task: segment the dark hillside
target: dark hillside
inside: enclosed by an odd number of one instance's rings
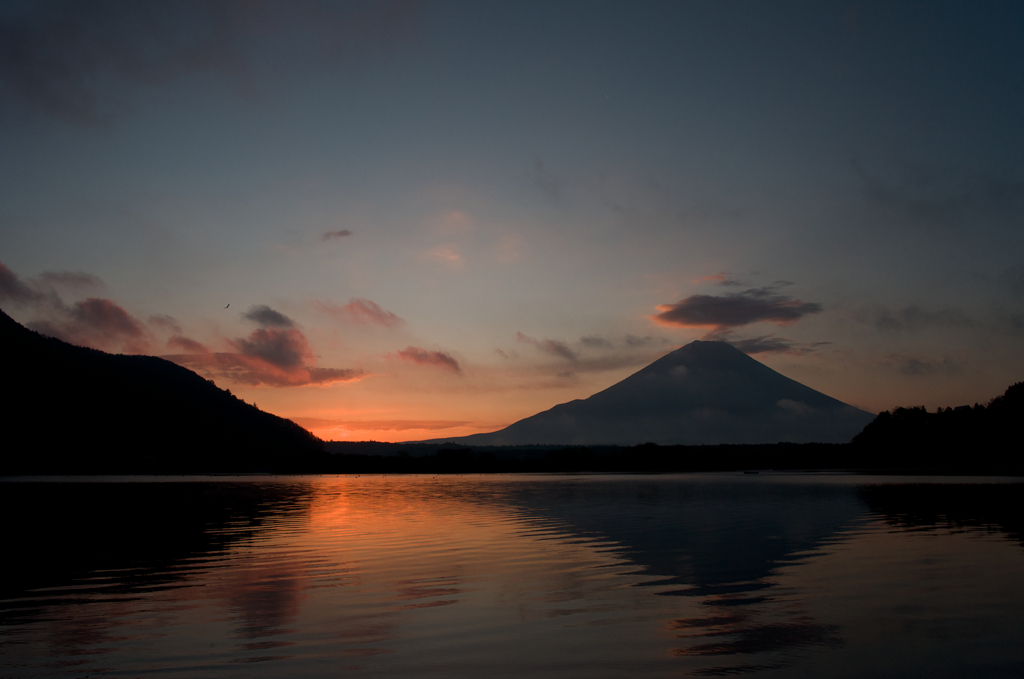
[[[1024,468],[1024,458],[1021,453],[1021,427],[1024,423],[1024,382],[1008,386],[1004,394],[993,399],[986,405],[939,408],[936,412],[929,412],[923,407],[903,407],[881,413],[853,439],[853,445],[867,465],[946,468],[979,467],[986,466]]]
[[[28,330],[0,311],[0,343],[8,360],[3,383],[6,395],[2,416],[4,442],[0,473],[145,473],[284,471],[308,469],[323,456],[323,443],[297,424],[249,405],[189,370],[157,357],[118,355],[72,345]]]

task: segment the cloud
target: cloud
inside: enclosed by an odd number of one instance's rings
[[[99,298],[90,298],[77,302],[69,308],[61,304],[53,309],[50,318],[33,321],[26,325],[32,329],[76,345],[106,350],[118,350],[133,354],[143,354],[148,352],[151,339],[142,322],[112,300]]]
[[[119,305],[108,299],[94,298],[90,298],[75,303],[72,312],[75,319],[81,323],[100,332],[129,337],[142,337],[144,333],[143,325]]]
[[[104,287],[102,281],[94,275],[78,271],[80,272],[45,272],[39,277],[42,282],[51,286],[78,290],[79,289],[98,289]]]
[[[726,339],[731,345],[749,355],[766,354],[778,354],[803,355],[815,353],[817,347],[829,344],[829,342],[820,342],[808,344],[796,342],[792,340],[772,335],[766,335],[757,337],[744,339]]]
[[[163,357],[208,376],[225,378],[233,382],[255,386],[289,386],[322,385],[356,380],[367,376],[362,370],[323,368],[312,366],[313,354],[306,337],[296,328],[270,328],[255,329],[247,338],[240,338],[229,342],[236,352],[209,353],[201,343],[182,337],[173,338],[169,343],[190,353]]]
[[[821,305],[777,294],[779,284],[773,286],[749,289],[742,292],[722,296],[702,295],[692,295],[674,304],[666,304],[656,307],[661,312],[651,318],[660,325],[686,327],[708,327],[720,330],[766,321],[781,325],[789,325],[807,315],[822,312]]]
[[[589,348],[600,349],[605,349],[612,348],[613,346],[612,342],[604,337],[596,336],[585,336],[580,338],[580,343]]]
[[[862,184],[863,193],[869,202],[889,211],[902,221],[932,229],[939,227],[952,230],[977,229],[978,220],[993,220],[1015,223],[1024,212],[1024,182],[1018,176],[1002,175],[996,172],[970,172],[960,168],[908,163],[904,162],[889,168],[888,177],[868,170],[855,160],[852,165]]]
[[[544,166],[542,160],[538,158],[535,163],[533,168],[529,175],[529,179],[533,187],[551,201],[556,202],[561,198],[567,183],[564,179],[547,171]]]
[[[463,259],[457,244],[450,244],[448,245],[438,246],[427,251],[426,255],[430,258],[434,259],[454,265],[462,263]]]
[[[887,364],[903,375],[914,377],[932,376],[937,374],[956,375],[963,372],[962,366],[948,357],[940,361],[935,361],[899,355],[889,355]]]
[[[797,415],[803,416],[810,415],[815,413],[815,409],[803,402],[790,399],[782,399],[776,402],[776,406]]]
[[[321,368],[313,365],[314,356],[307,339],[299,329],[270,327],[255,329],[248,337],[234,339],[229,342],[234,352],[211,352],[199,342],[177,335],[168,341],[168,345],[184,350],[184,354],[166,355],[162,357],[213,379],[224,379],[245,385],[284,387],[290,386],[323,385],[357,380],[368,376],[364,371],[356,369]]]
[[[204,345],[192,339],[179,335],[173,335],[167,342],[168,346],[180,349],[186,353],[193,354],[206,354],[210,353],[209,349]]]
[[[158,328],[164,331],[176,334],[180,334],[182,331],[180,324],[174,317],[163,314],[156,314],[150,316],[147,321],[150,326]]]
[[[537,340],[526,335],[521,332],[517,332],[516,341],[534,345],[546,353],[572,361],[576,360],[577,356],[564,342],[549,339]]]
[[[334,305],[314,300],[314,306],[323,312],[345,322],[378,325],[386,327],[395,327],[403,324],[404,320],[395,314],[385,310],[370,300],[352,297],[346,305]]]
[[[212,379],[224,379],[232,382],[253,386],[285,387],[314,385],[321,386],[342,382],[355,381],[369,376],[363,371],[354,369],[339,369],[299,366],[289,369],[284,369],[269,363],[259,357],[246,355],[239,353],[219,353],[163,355],[164,358]]]
[[[949,306],[936,310],[928,310],[915,303],[899,309],[893,310],[882,307],[860,312],[857,318],[872,323],[880,332],[887,333],[912,332],[941,327],[974,327],[978,324],[962,310],[955,307]]]
[[[109,120],[132,91],[140,87],[159,86],[198,74],[208,74],[235,87],[240,93],[251,91],[262,64],[296,58],[295,41],[302,39],[306,57],[337,62],[341,52],[391,43],[406,36],[419,3],[402,0],[353,4],[306,2],[284,3],[188,0],[168,3],[157,0],[90,0],[57,0],[53,2],[18,3],[17,11],[6,6],[0,13],[0,100],[18,103],[33,113],[45,112],[76,124],[93,124]]]
[[[352,420],[306,417],[291,417],[293,421],[308,429],[339,429],[361,431],[379,431],[442,430],[473,425],[471,421],[423,420]]]
[[[640,337],[628,333],[625,337],[625,342],[628,347],[638,348],[648,346],[656,342],[655,337],[649,336]]]
[[[25,283],[7,267],[2,263],[0,263],[0,300],[7,301],[11,301],[17,304],[24,304],[38,301],[42,296],[42,294]]]
[[[264,327],[277,328],[290,328],[294,326],[294,321],[286,316],[265,305],[255,305],[241,316],[246,319],[254,322]]]
[[[0,262],[0,301],[10,301],[16,304],[33,306],[38,318],[28,322],[26,326],[41,333],[73,344],[102,350],[119,351],[135,354],[146,353],[152,339],[144,324],[112,300],[94,297],[78,301],[68,307],[47,279],[90,282],[99,280],[87,274],[45,274],[37,281],[26,283],[7,267]]]
[[[329,231],[325,233],[321,236],[321,240],[325,241],[335,239],[342,239],[352,235],[351,231],[347,229],[340,230],[334,231]]]
[[[261,328],[252,332],[248,338],[233,340],[232,345],[244,356],[260,359],[278,368],[289,370],[302,367],[306,361],[312,357],[312,352],[304,335],[297,329]]]
[[[440,351],[431,351],[416,347],[410,346],[405,349],[397,352],[397,356],[401,359],[421,365],[428,365],[437,366],[457,372],[461,371],[460,366],[456,359],[446,352]]]
[[[997,277],[998,284],[1015,300],[1020,300],[1024,299],[1024,265],[1017,265],[1007,269]]]

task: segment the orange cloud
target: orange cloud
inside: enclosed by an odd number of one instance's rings
[[[293,421],[308,429],[340,429],[350,431],[407,431],[411,430],[428,431],[435,431],[467,426],[472,423],[467,421],[437,420],[411,420],[407,419],[385,420],[347,420],[306,417],[291,417]]]

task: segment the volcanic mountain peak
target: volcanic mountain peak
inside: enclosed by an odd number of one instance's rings
[[[495,432],[456,439],[462,444],[487,445],[561,444],[566,445],[635,444],[649,441],[666,444],[693,444],[801,442],[847,442],[871,420],[872,416],[782,375],[723,341],[695,341],[670,353],[618,383],[585,399],[564,403]]]

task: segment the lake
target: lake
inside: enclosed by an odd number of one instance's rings
[[[6,479],[1,484],[5,531],[4,575],[0,600],[0,675],[7,677],[661,677],[746,675],[756,677],[1024,677],[1024,556],[1021,479],[726,473],[663,475],[356,476]]]

